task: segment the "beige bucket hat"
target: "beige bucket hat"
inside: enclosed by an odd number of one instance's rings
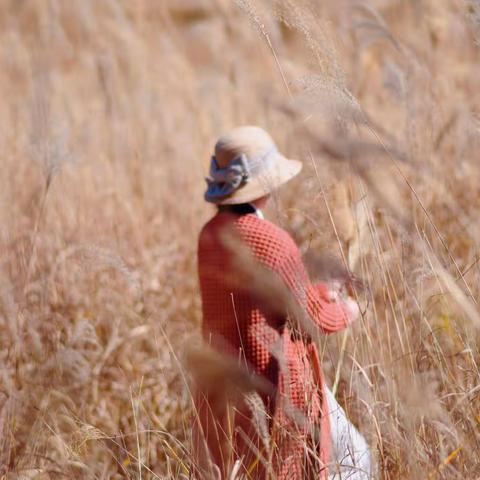
[[[222,205],[247,203],[262,197],[276,189],[298,174],[302,167],[302,163],[296,160],[287,159],[278,150],[273,140],[265,130],[256,126],[244,126],[236,128],[221,136],[216,143],[214,155],[211,159],[210,173],[206,180],[208,185],[204,200],[215,204]]]

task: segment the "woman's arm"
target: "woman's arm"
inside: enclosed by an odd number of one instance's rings
[[[342,300],[336,291],[332,291],[325,283],[312,284],[306,271],[298,247],[289,236],[284,245],[275,269],[302,309],[314,323],[318,327],[325,333],[332,333],[343,329],[358,317],[358,307],[353,299]]]
[[[357,319],[359,312],[358,307],[355,301],[349,297],[343,300],[337,292],[329,290],[327,285],[322,283],[312,285],[307,277],[307,311],[309,315],[320,328],[326,333],[331,333],[336,332],[345,328],[351,323]]]
[[[249,252],[253,253],[253,260],[262,268],[255,268],[255,264],[245,260],[248,256],[238,254],[242,251],[237,242],[233,255],[238,261],[236,272],[246,272],[245,276],[240,276],[242,286],[251,294],[255,294],[263,308],[271,310],[284,319],[287,311],[294,310],[294,317],[298,317],[298,321],[307,320],[313,321],[315,327],[319,328],[326,333],[336,332],[344,328],[358,317],[358,308],[353,300],[340,300],[339,295],[335,296],[325,283],[312,284],[305,269],[298,247],[288,233],[272,223],[253,216],[244,216],[238,225],[240,232],[241,242],[245,242]],[[270,278],[261,271],[263,267],[274,274],[274,278]],[[306,333],[312,334],[312,328],[308,328]]]

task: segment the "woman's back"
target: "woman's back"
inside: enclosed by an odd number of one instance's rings
[[[286,319],[285,312],[268,305],[268,291],[262,296],[262,273],[266,274],[265,269],[273,272],[280,257],[288,253],[289,237],[285,232],[268,221],[261,219],[253,213],[239,214],[220,212],[203,229],[199,239],[198,258],[198,266],[202,299],[204,340],[218,348],[227,348],[239,352],[256,373],[267,374],[266,370],[271,363],[270,344],[275,341],[285,325]],[[264,278],[263,290],[268,289],[268,279]]]
[[[291,290],[294,284],[300,291],[308,281],[298,250],[290,236],[284,230],[252,213],[240,214],[219,212],[203,229],[199,239],[198,264],[203,310],[203,335],[206,342],[217,350],[230,354],[250,371],[263,377],[270,387],[270,394],[260,393],[272,423],[276,423],[278,431],[289,435],[290,440],[277,441],[280,446],[276,474],[281,476],[282,468],[286,476],[295,474],[298,479],[302,468],[297,461],[284,462],[286,457],[291,457],[312,433],[313,426],[320,418],[322,398],[322,383],[320,367],[314,345],[300,336],[293,340],[287,321],[286,302],[281,298],[272,298],[272,291],[281,294],[278,283]],[[328,417],[324,418],[321,435],[326,439],[322,447],[323,457],[328,454]],[[255,444],[256,433],[250,429],[250,441]],[[311,365],[314,356],[317,370]],[[243,412],[244,417],[250,414]]]

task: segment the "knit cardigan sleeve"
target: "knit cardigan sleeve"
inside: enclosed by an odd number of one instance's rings
[[[333,333],[345,328],[352,320],[350,312],[345,303],[340,300],[331,300],[328,287],[325,283],[312,284],[310,280],[302,260],[300,252],[292,238],[286,233],[283,244],[282,254],[278,255],[275,269],[277,274],[279,275],[293,295],[300,306],[314,323],[318,327],[325,333]]]

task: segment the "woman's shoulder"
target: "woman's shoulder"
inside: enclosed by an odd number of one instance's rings
[[[234,230],[249,244],[253,246],[262,246],[269,249],[282,248],[296,248],[295,243],[287,231],[274,223],[268,220],[261,218],[254,213],[242,215],[234,215],[223,213],[218,213],[204,225],[200,233],[200,240],[215,237],[220,233],[228,229]]]
[[[225,228],[232,224],[232,220],[224,215],[217,213],[209,220],[204,224],[200,231],[198,239],[200,245],[205,242],[211,240],[218,235],[221,230]]]
[[[248,243],[252,243],[270,249],[286,249],[296,248],[295,243],[287,231],[274,223],[268,220],[261,218],[254,214],[249,214],[238,218],[236,222],[237,227]]]

